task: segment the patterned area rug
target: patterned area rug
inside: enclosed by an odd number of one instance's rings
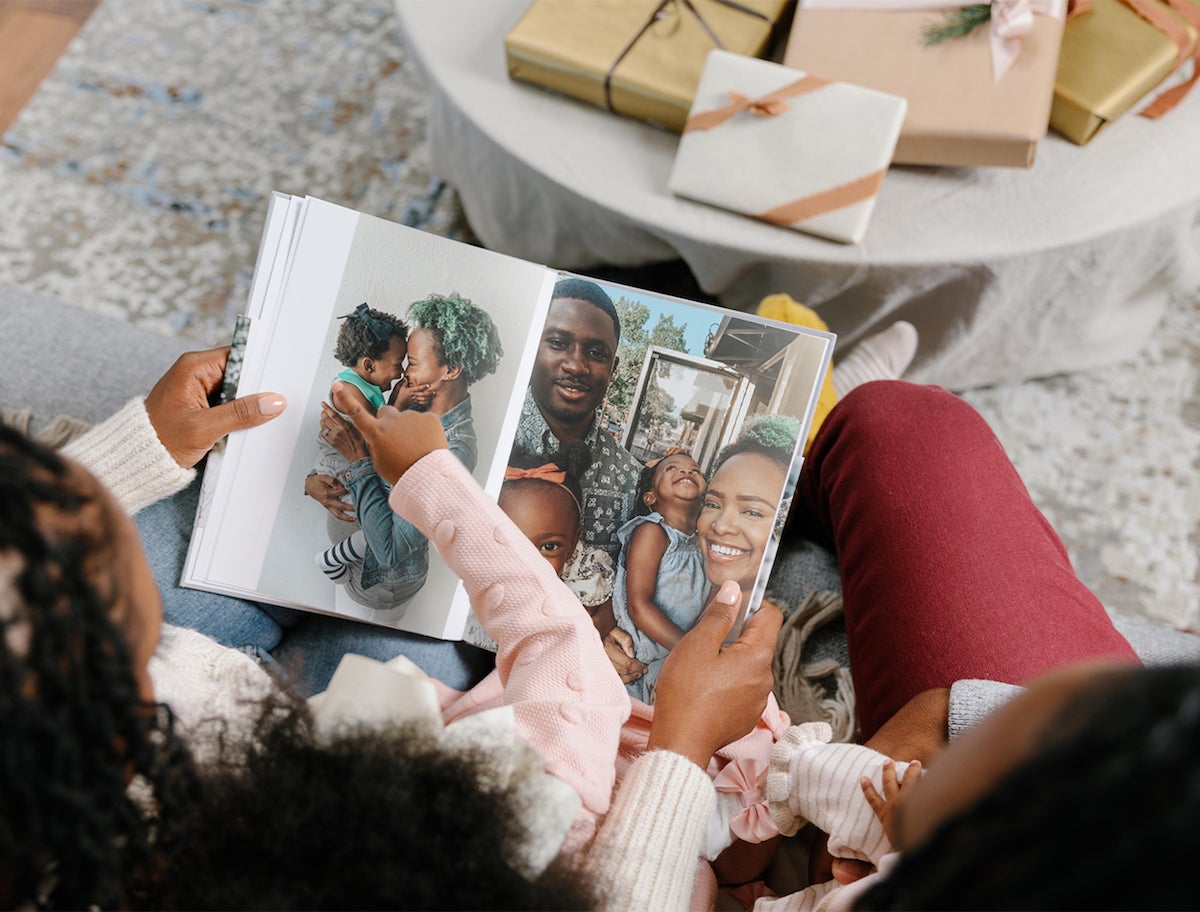
[[[0,280],[207,344],[226,340],[245,299],[270,191],[309,194],[459,239],[473,240],[454,191],[430,178],[422,84],[396,33],[390,0],[105,0],[0,145]],[[1163,324],[1137,360],[1091,372],[965,393],[996,430],[1037,501],[1063,536],[1079,572],[1108,607],[1200,630],[1200,295],[1175,300]],[[623,280],[685,295],[693,293],[684,270],[670,266],[622,276]]]

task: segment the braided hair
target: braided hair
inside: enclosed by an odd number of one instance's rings
[[[1200,666],[1172,666],[1114,672],[1068,701],[1043,734],[1041,747],[969,808],[944,823],[919,846],[901,856],[899,864],[859,899],[859,909],[1131,909],[1192,909],[1200,907],[1200,885],[1190,873],[1200,848]]]
[[[172,841],[174,813],[194,782],[189,757],[173,732],[170,711],[141,701],[127,643],[112,616],[125,596],[113,567],[117,566],[110,506],[98,497],[98,488],[55,454],[13,430],[0,427],[0,733],[0,872],[0,904],[46,908],[131,907],[155,904],[155,871],[161,850]],[[140,782],[141,799],[133,798],[128,785],[135,776]]]

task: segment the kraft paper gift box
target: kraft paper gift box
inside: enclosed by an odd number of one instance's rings
[[[783,60],[789,66],[906,97],[909,108],[893,160],[899,163],[942,165],[1032,167],[1038,144],[1047,130],[1067,0],[996,0],[990,20],[964,36],[926,45],[926,30],[944,24],[947,16],[965,5],[935,0],[800,0]],[[1011,17],[1025,32],[1018,36],[1007,29]]]
[[[1200,21],[1200,5],[1184,0],[1172,5],[1158,0],[1136,0],[1132,5],[1119,0],[1093,0],[1089,8],[1069,18],[1064,31],[1050,120],[1051,126],[1076,144],[1084,145],[1114,120],[1133,108],[1179,67],[1196,51],[1197,30],[1180,11],[1190,14],[1195,21]],[[1135,11],[1135,6],[1159,20],[1159,26]]]
[[[669,185],[673,193],[845,243],[861,241],[903,122],[906,105],[904,98],[814,76],[766,61],[714,50],[710,55],[679,145]]]
[[[792,0],[534,0],[504,39],[509,77],[535,84],[621,114],[655,123],[677,133],[683,127],[708,53],[716,47],[751,56],[766,52],[775,23]]]

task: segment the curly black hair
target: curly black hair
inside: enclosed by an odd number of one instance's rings
[[[98,497],[99,488],[58,456],[11,429],[0,429],[0,697],[3,769],[0,775],[0,857],[5,879],[0,885],[0,905],[48,908],[157,906],[157,863],[164,848],[173,844],[178,808],[190,800],[195,782],[190,757],[174,733],[170,711],[141,700],[126,640],[113,617],[124,597],[123,581],[116,577],[111,506]],[[130,782],[135,776],[141,783],[142,799],[131,798]]]
[[[1191,873],[1200,845],[1200,666],[1185,665],[1115,671],[1069,701],[1046,727],[1036,752],[969,808],[944,823],[922,845],[902,855],[898,865],[859,899],[858,909],[1200,909],[1200,886]]]
[[[341,364],[348,367],[354,367],[361,358],[380,359],[387,351],[393,337],[406,342],[408,334],[408,325],[395,315],[366,306],[364,315],[362,304],[360,308],[344,317],[336,339],[334,355]]]
[[[164,908],[189,909],[585,909],[595,901],[580,877],[563,862],[554,862],[538,879],[530,881],[508,860],[527,833],[523,799],[515,786],[488,787],[494,760],[487,751],[447,751],[427,730],[415,727],[340,729],[334,737],[317,737],[305,706],[299,700],[266,706],[246,751],[235,751],[205,771],[203,799],[192,806],[179,846],[164,870]]]
[[[469,300],[454,293],[447,295],[435,294],[410,306],[409,313],[414,325],[432,331],[438,364],[460,367],[468,386],[495,371],[503,354],[500,338],[491,317]]]

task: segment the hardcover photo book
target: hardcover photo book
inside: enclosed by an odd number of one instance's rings
[[[181,585],[448,639],[486,643],[460,582],[424,537],[386,506],[391,481],[374,475],[364,443],[332,406],[331,386],[338,379],[358,390],[374,410],[386,404],[438,414],[451,450],[546,558],[593,616],[616,618],[650,669],[697,617],[721,581],[738,579],[749,612],[760,602],[834,343],[834,335],[544,267],[314,199],[275,193],[269,207],[239,339],[244,341],[237,395],[269,390],[287,396],[287,411],[261,428],[232,434],[209,458]]]

